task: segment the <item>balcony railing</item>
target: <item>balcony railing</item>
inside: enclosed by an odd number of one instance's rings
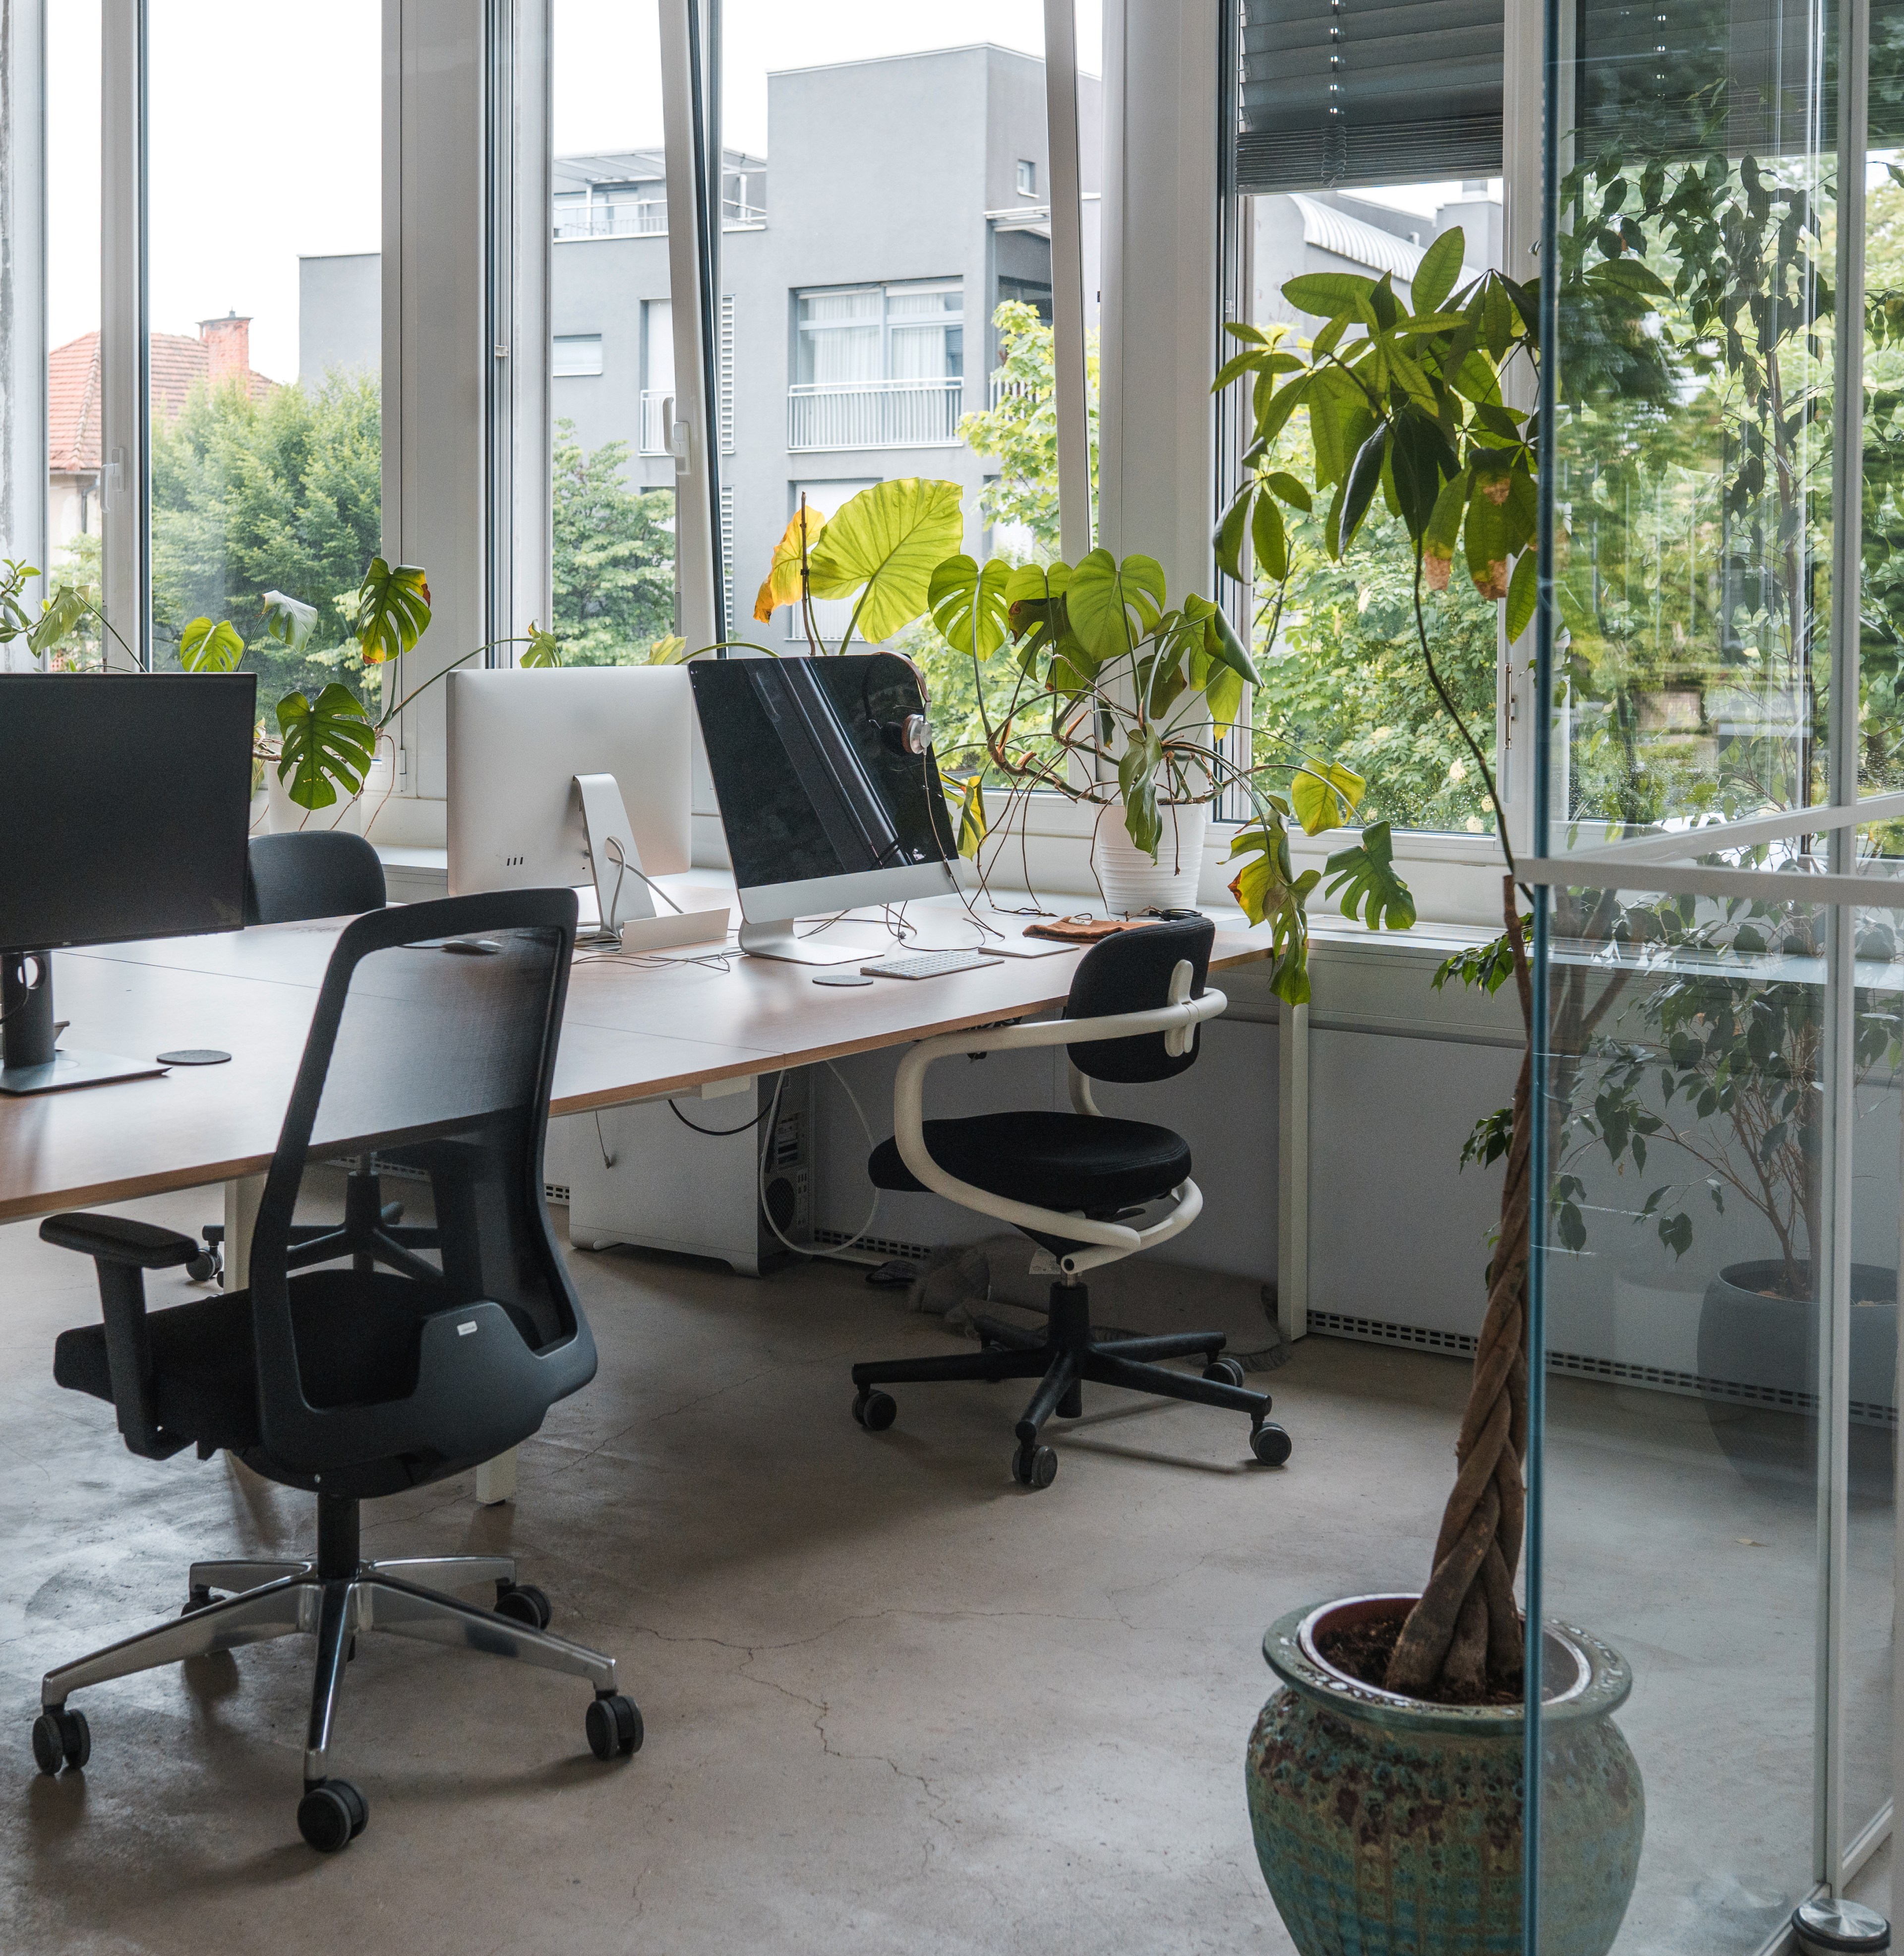
[[[995,409],[1006,399],[1041,399],[1048,397],[1050,388],[1030,381],[1009,377],[1000,370],[994,370],[988,379],[988,398],[990,405]]]
[[[644,456],[660,456],[669,453],[668,405],[673,399],[671,392],[645,390],[640,394],[639,453]]]
[[[655,199],[632,204],[624,203],[556,207],[553,214],[553,238],[558,241],[594,238],[666,235],[668,228],[666,200]],[[727,230],[758,229],[764,226],[768,215],[764,207],[728,199],[723,200],[723,227]]]
[[[957,378],[795,384],[789,388],[789,448],[793,451],[958,446],[957,424],[963,409],[963,380]]]

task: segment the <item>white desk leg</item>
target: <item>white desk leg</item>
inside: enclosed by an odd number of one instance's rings
[[[229,1292],[246,1288],[253,1235],[266,1184],[266,1176],[259,1175],[237,1178],[225,1184],[225,1234],[223,1249],[222,1287]]]
[[[479,1505],[494,1505],[512,1500],[516,1492],[518,1449],[512,1447],[493,1459],[480,1464],[476,1469],[475,1499]]]

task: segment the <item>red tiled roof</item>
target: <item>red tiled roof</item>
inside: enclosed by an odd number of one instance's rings
[[[48,444],[49,472],[55,475],[96,474],[102,465],[99,335],[92,331],[53,349],[48,358]],[[190,336],[155,333],[150,341],[150,386],[154,416],[169,421],[181,412],[194,385],[209,381],[212,352],[206,339]],[[263,400],[278,383],[247,366],[243,373],[246,386],[254,400]]]

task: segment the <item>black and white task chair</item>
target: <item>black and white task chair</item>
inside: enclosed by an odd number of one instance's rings
[[[923,1118],[924,1076],[935,1061],[973,1049],[971,1031],[925,1040],[902,1059],[894,1087],[894,1135],[872,1153],[868,1172],[879,1188],[931,1193],[1019,1229],[1041,1248],[1032,1268],[1053,1274],[1048,1330],[1043,1337],[992,1319],[979,1317],[980,1352],[854,1365],[854,1418],[872,1432],[891,1426],[897,1407],[883,1387],[894,1383],[1039,1378],[1040,1383],[1017,1426],[1013,1475],[1022,1486],[1044,1488],[1056,1475],[1056,1453],[1039,1438],[1048,1417],[1078,1418],[1086,1381],[1247,1413],[1254,1458],[1279,1466],[1292,1450],[1288,1434],[1267,1420],[1270,1396],[1244,1389],[1242,1367],[1222,1353],[1223,1333],[1190,1333],[1099,1340],[1092,1336],[1085,1273],[1170,1241],[1193,1223],[1203,1207],[1186,1141],[1165,1128],[1102,1115],[1092,1098],[1091,1082],[1138,1083],[1171,1078],[1195,1063],[1200,1023],[1222,1014],[1228,1000],[1205,985],[1214,930],[1208,920],[1193,915],[1116,934],[1089,950],[1076,970],[1062,1018],[983,1032],[986,1051],[1067,1047],[1073,1113],[1023,1110],[942,1121]],[[1207,1361],[1201,1377],[1165,1368],[1160,1360],[1202,1355]],[[1159,1202],[1170,1205],[1148,1223],[1139,1219]]]
[[[382,863],[374,847],[361,835],[334,831],[302,830],[252,838],[247,845],[244,923],[248,927],[355,916],[385,907],[387,890]],[[362,1260],[358,1267],[367,1270],[386,1250],[415,1251],[433,1247],[434,1232],[427,1226],[403,1224],[401,1201],[385,1201],[375,1159],[366,1154],[346,1179],[344,1219],[339,1224],[300,1224],[292,1226],[290,1267],[300,1268],[329,1260],[347,1251]],[[188,1264],[188,1273],[194,1281],[210,1281],[223,1271],[225,1225],[215,1222],[201,1230],[204,1248]]]
[[[503,1555],[367,1560],[361,1555],[359,1503],[456,1475],[534,1434],[550,1408],[594,1377],[596,1349],[548,1223],[542,1181],[546,1118],[576,922],[572,891],[500,892],[371,912],[345,927],[329,961],[269,1174],[254,1235],[247,1286],[147,1313],[142,1272],[186,1264],[197,1246],[184,1234],[122,1216],[68,1213],[45,1221],[42,1238],[96,1259],[104,1322],[64,1331],[55,1343],[55,1381],[112,1404],[128,1449],[149,1459],[229,1449],[257,1474],[316,1496],[315,1554],[268,1561],[210,1560],[191,1566],[183,1615],[46,1673],[32,1743],[46,1774],[85,1765],[92,1738],[74,1692],[188,1658],[299,1633],[315,1636],[317,1652],[298,1825],[313,1847],[335,1851],[363,1830],[368,1809],[356,1785],[328,1772],[333,1717],[355,1637],[383,1632],[569,1674],[594,1686],[585,1727],[591,1750],[604,1760],[633,1753],[643,1737],[638,1711],[618,1689],[614,1659],[548,1633],[549,1601]],[[296,1268],[292,1214],[307,1168],[336,1150],[399,1144],[430,1174],[439,1226],[435,1264],[405,1251],[392,1267]],[[446,1594],[437,1585],[490,1587],[493,1608]]]

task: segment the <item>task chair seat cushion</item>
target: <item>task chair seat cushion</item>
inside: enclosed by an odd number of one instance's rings
[[[320,1270],[291,1279],[292,1306],[301,1384],[308,1402],[320,1408],[371,1404],[406,1397],[415,1389],[422,1318],[452,1301],[442,1289],[380,1271],[363,1276],[348,1270]],[[149,1311],[146,1320],[151,1352],[154,1412],[159,1424],[172,1435],[241,1453],[261,1445],[251,1299],[247,1291]],[[55,1383],[112,1402],[112,1396],[105,1327],[90,1325],[62,1331],[55,1342]]]
[[[1158,1125],[1114,1118],[1042,1111],[1020,1111],[924,1122],[926,1150],[950,1174],[990,1194],[1062,1212],[1108,1213],[1163,1198],[1192,1174],[1191,1152],[1182,1137]],[[899,1154],[896,1140],[888,1138],[868,1158],[868,1175],[877,1188],[897,1192],[925,1192]]]

